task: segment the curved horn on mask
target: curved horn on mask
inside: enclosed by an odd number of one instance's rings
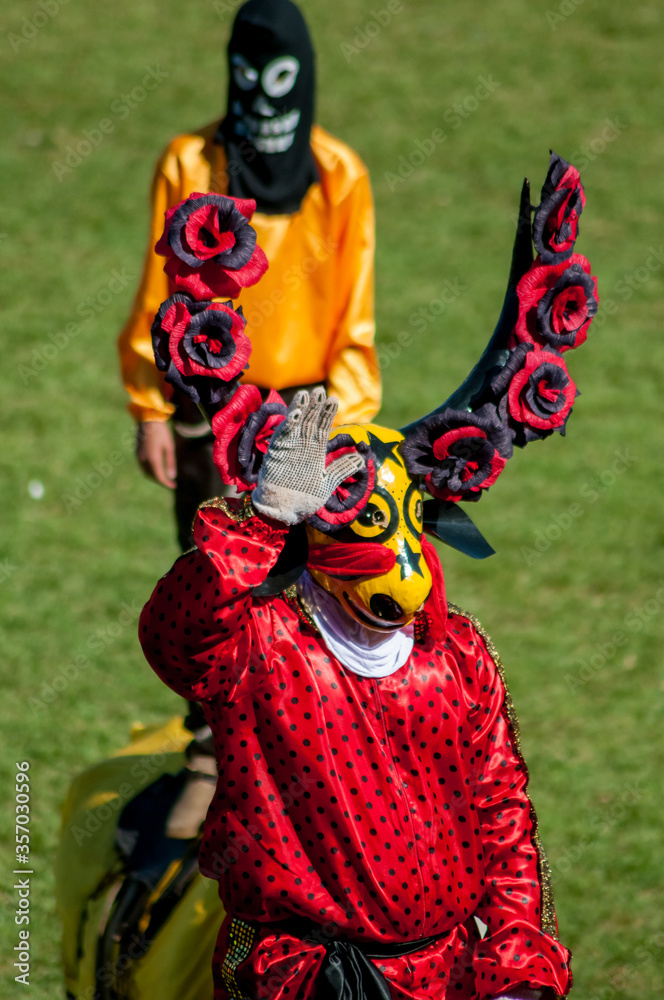
[[[503,367],[509,357],[508,343],[516,322],[518,311],[517,285],[532,263],[531,221],[530,186],[528,179],[524,179],[521,193],[519,213],[507,288],[501,313],[493,334],[479,360],[462,384],[437,408],[427,416],[431,416],[448,408],[459,410],[471,410],[475,409],[492,374]],[[428,418],[424,417],[399,430],[407,438],[422,421]]]
[[[426,529],[449,544],[479,559],[493,552],[460,508],[452,515],[451,508],[460,501],[476,501],[495,482],[516,447],[550,436],[555,430],[563,434],[577,391],[567,369],[562,353],[583,343],[598,304],[596,279],[590,276],[590,263],[574,252],[579,216],[586,202],[577,169],[552,152],[547,176],[532,225],[529,182],[524,180],[508,285],[500,317],[484,353],[463,383],[437,409],[401,429],[405,439],[401,447],[407,470],[439,503],[430,505],[426,515]],[[533,261],[532,244],[538,253]]]

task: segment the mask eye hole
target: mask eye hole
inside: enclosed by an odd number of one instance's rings
[[[394,504],[391,498],[387,499],[375,491],[370,500],[349,527],[355,536],[359,536],[368,541],[382,541],[391,535],[398,522],[398,511],[391,509]]]
[[[357,524],[367,528],[378,527],[383,528],[387,526],[389,522],[388,514],[383,510],[373,503],[369,503],[356,520]]]
[[[423,504],[421,499],[417,499],[415,507],[415,518],[417,522],[421,522],[423,515]]]
[[[266,66],[262,73],[261,80],[264,91],[270,98],[279,98],[284,96],[292,90],[298,75],[300,66],[299,62],[295,57],[285,56],[274,60]]]
[[[259,77],[258,71],[241,55],[237,54],[232,56],[233,74],[235,82],[239,88],[245,91],[253,89],[257,84]]]

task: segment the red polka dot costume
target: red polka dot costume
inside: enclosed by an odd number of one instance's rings
[[[209,414],[215,436],[215,462],[225,481],[246,492],[244,501],[211,501],[198,512],[194,528],[196,549],[182,556],[156,589],[140,620],[140,636],[147,659],[166,684],[186,698],[201,703],[215,740],[218,776],[200,853],[201,872],[217,881],[226,913],[214,960],[215,1000],[552,1000],[570,990],[569,952],[558,942],[548,866],[540,845],[514,713],[494,646],[477,623],[445,602],[442,569],[424,530],[477,559],[493,551],[457,503],[476,500],[497,480],[515,448],[564,430],[577,392],[562,355],[583,343],[597,307],[596,280],[574,246],[585,195],[575,168],[554,153],[531,226],[530,189],[525,181],[505,305],[487,349],[465,382],[439,408],[398,432],[375,425],[350,425],[330,432],[337,404],[321,390],[298,393],[288,409],[276,393],[264,399],[255,386],[236,384],[250,351],[240,311],[179,293],[163,303],[152,328],[157,367]],[[188,268],[207,267],[211,253],[224,275],[230,266],[208,220],[221,232],[233,212],[220,195],[214,202],[203,219],[195,201],[182,203],[163,237]],[[250,257],[254,245],[241,218]]]
[[[440,564],[431,545],[423,545],[434,583],[422,617],[429,627],[420,631],[407,664],[387,678],[365,678],[348,671],[333,656],[291,592],[261,599],[252,594],[275,564],[288,529],[234,500],[200,510],[195,526],[196,550],[181,557],[158,585],[140,620],[140,637],[147,658],[160,677],[178,694],[201,702],[215,738],[219,778],[206,823],[200,862],[202,873],[216,879],[228,915],[220,933],[215,962],[215,1000],[241,996],[279,1000],[314,997],[318,972],[331,940],[358,941],[366,953],[424,938],[426,946],[409,954],[370,959],[386,979],[392,999],[487,998],[501,995],[517,984],[549,988],[549,995],[565,995],[570,987],[569,953],[557,940],[546,861],[540,847],[514,717],[495,652],[484,633],[461,612],[444,604]],[[486,938],[480,938],[474,916],[488,926]]]

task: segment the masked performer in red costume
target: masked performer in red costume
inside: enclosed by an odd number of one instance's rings
[[[206,821],[200,864],[203,874],[216,879],[227,916],[220,931],[214,965],[216,1000],[334,1000],[549,998],[566,995],[571,985],[569,952],[558,942],[549,871],[538,837],[514,713],[496,651],[477,621],[446,602],[441,565],[424,531],[480,558],[491,551],[457,502],[478,499],[501,472],[514,447],[564,429],[576,392],[562,353],[582,343],[597,306],[596,283],[585,258],[572,253],[584,194],[575,169],[554,154],[531,232],[529,190],[525,184],[505,308],[486,351],[462,387],[434,412],[399,432],[369,424],[331,429],[337,405],[322,389],[298,394],[287,410],[275,392],[264,402],[256,388],[236,382],[247,355],[241,317],[227,305],[198,302],[182,293],[164,303],[153,326],[157,364],[212,415],[216,462],[225,480],[249,491],[243,500],[217,499],[204,504],[194,520],[195,549],[182,556],[158,585],[140,620],[140,641],[153,668],[175,692],[201,702],[215,738],[218,784]],[[193,198],[168,225],[163,249],[176,248],[183,230],[192,245],[202,216]],[[532,261],[531,236],[540,255]]]

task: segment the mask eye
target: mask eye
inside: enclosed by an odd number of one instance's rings
[[[354,535],[359,536],[368,541],[382,541],[387,537],[391,536],[398,522],[398,513],[391,497],[387,497],[375,491],[366,506],[349,526]]]
[[[236,54],[232,56],[233,75],[235,82],[240,89],[247,91],[255,87],[258,81],[259,77],[258,71],[241,55]]]
[[[421,499],[417,499],[415,507],[415,518],[418,523],[422,521],[423,513],[423,504]]]
[[[270,98],[279,98],[284,96],[292,90],[299,72],[300,64],[296,58],[289,56],[284,56],[274,60],[266,66],[262,73],[261,80],[264,91]]]
[[[367,528],[376,527],[385,528],[389,522],[388,514],[373,503],[369,503],[365,509],[356,519],[357,524]]]

